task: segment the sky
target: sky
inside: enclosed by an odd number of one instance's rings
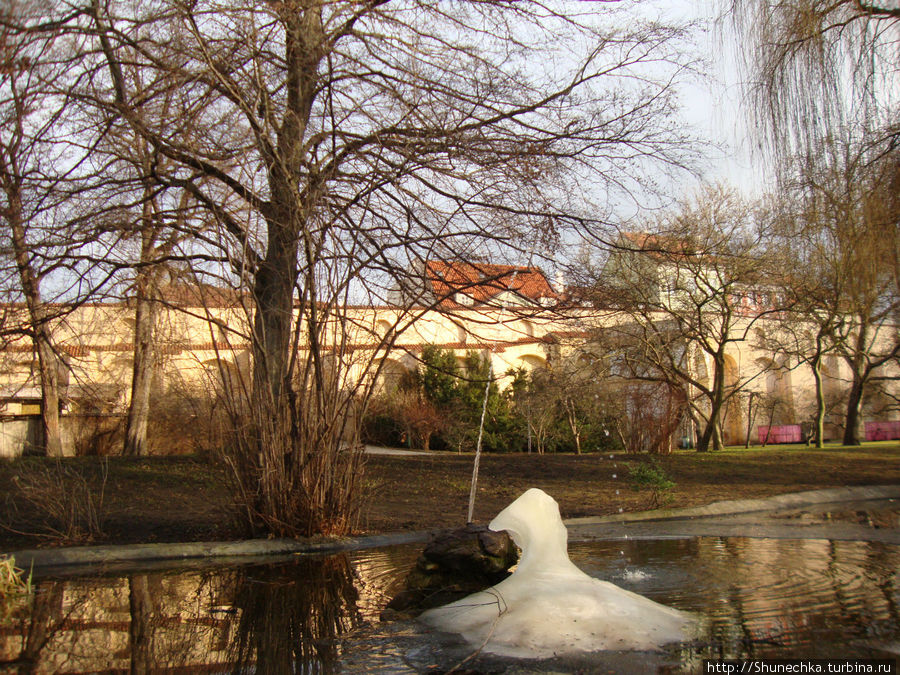
[[[682,102],[683,108],[682,115],[686,123],[693,127],[697,136],[708,140],[716,146],[708,149],[703,166],[704,171],[701,177],[684,175],[669,191],[676,197],[687,197],[697,189],[701,182],[722,181],[734,186],[749,196],[762,192],[765,172],[753,167],[743,122],[745,115],[741,107],[741,89],[735,53],[714,23],[723,0],[650,0],[633,4],[634,10],[669,19],[698,22],[694,48],[699,56],[707,59],[702,68],[707,77],[698,77],[683,86]]]
[[[696,76],[680,85],[681,118],[697,138],[708,143],[698,164],[699,174],[680,173],[677,178],[664,178],[663,185],[668,198],[676,200],[689,199],[705,184],[720,183],[734,188],[746,198],[752,200],[763,196],[771,184],[773,173],[759,154],[751,151],[753,142],[747,122],[749,115],[743,104],[743,93],[739,44],[727,18],[721,16],[724,0],[635,0],[633,11],[646,12],[646,16],[674,23],[695,22],[696,28],[691,45],[700,61]],[[592,244],[584,245],[580,236],[564,237],[564,246],[550,259],[539,263],[552,277],[561,272],[569,283],[573,262],[576,269],[581,265],[582,255],[586,255],[599,265],[605,255],[605,247]],[[655,209],[645,209],[656,199],[648,198],[625,203],[619,210],[619,228],[639,229],[654,215]],[[675,206],[669,201],[656,202],[666,209]]]
[[[735,187],[748,197],[759,196],[765,189],[767,172],[762,160],[751,153],[752,144],[746,123],[747,114],[742,104],[742,85],[735,37],[726,20],[720,19],[721,3],[714,0],[679,0],[666,4],[665,15],[678,19],[699,21],[703,29],[696,32],[698,54],[705,60],[706,78],[697,78],[685,87],[682,100],[684,119],[696,128],[698,134],[719,146],[707,152],[706,171],[702,177],[702,181],[722,181]],[[685,187],[691,186],[691,180],[686,180]]]

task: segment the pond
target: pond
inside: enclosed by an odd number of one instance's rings
[[[399,589],[422,546],[406,545],[326,556],[301,555],[275,561],[215,568],[141,571],[115,576],[37,578],[33,598],[16,606],[12,619],[0,628],[0,659],[11,672],[61,673],[150,671],[287,673],[292,672],[443,673],[462,662],[467,672],[693,672],[708,658],[848,657],[897,658],[900,648],[900,546],[877,542],[731,537],[687,537],[570,544],[570,559],[587,572],[662,603],[706,617],[702,639],[658,653],[604,653],[538,662],[520,662],[479,655],[451,636],[432,634],[414,622],[379,621],[382,608]]]

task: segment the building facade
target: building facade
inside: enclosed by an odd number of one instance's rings
[[[603,365],[590,376],[628,379],[628,374],[616,371],[615,354],[602,337],[634,321],[634,316],[620,309],[572,302],[537,269],[502,266],[453,266],[442,264],[428,270],[425,292],[428,304],[341,307],[334,315],[334,327],[321,338],[327,358],[341,359],[347,383],[377,374],[381,389],[388,392],[404,374],[418,367],[421,351],[427,344],[453,351],[461,361],[470,350],[487,356],[502,388],[508,384],[512,370],[578,368],[589,361]],[[171,288],[164,293],[157,321],[154,390],[158,398],[191,391],[199,396],[247,377],[251,367],[249,314],[240,298],[217,289]],[[812,370],[799,358],[773,352],[760,337],[784,330],[781,318],[745,312],[734,319],[734,338],[724,348],[725,386],[733,393],[722,421],[726,445],[757,440],[757,428],[805,424],[811,415],[815,391]],[[134,306],[127,302],[87,304],[61,309],[52,331],[60,359],[64,419],[76,419],[88,416],[121,416],[128,407],[133,361]],[[0,456],[16,456],[38,445],[35,435],[40,407],[40,384],[31,343],[24,338],[6,343],[0,350]],[[898,421],[897,360],[881,368],[881,386],[872,388],[864,410],[865,419],[873,424]],[[832,353],[822,363],[823,382],[830,407],[828,438],[838,438],[842,416],[841,399],[850,381],[849,365]],[[710,355],[686,337],[681,348],[692,375],[699,383],[711,379],[715,366]],[[7,321],[24,320],[24,307],[7,307]],[[879,339],[885,342],[896,339],[896,326],[888,326]],[[65,443],[69,454],[74,453],[72,431]],[[678,437],[691,436],[687,425],[678,430]],[[667,321],[662,314],[648,321]]]

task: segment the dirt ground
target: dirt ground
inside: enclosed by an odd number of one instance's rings
[[[57,462],[38,458],[0,462],[0,551],[78,543],[129,543],[226,540],[240,538],[241,531],[230,515],[226,474],[219,465],[192,456],[143,459],[109,459],[104,483],[103,463],[92,457]],[[675,485],[669,492],[669,507],[695,506],[719,500],[766,496],[831,486],[900,484],[900,445],[876,444],[856,448],[837,448],[818,451],[795,446],[701,454],[687,453],[661,458],[661,466]],[[485,455],[481,461],[474,521],[486,522],[528,487],[541,487],[559,502],[563,518],[644,510],[651,507],[651,491],[632,487],[631,468],[643,459],[626,455],[507,455]],[[368,456],[363,481],[365,499],[357,527],[358,534],[458,527],[465,524],[473,456],[436,453],[417,456]],[[97,503],[97,527],[94,532],[71,526],[71,510],[59,495],[76,493],[88,489]]]

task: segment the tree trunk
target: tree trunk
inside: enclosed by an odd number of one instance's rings
[[[821,368],[821,356],[817,356],[813,362],[813,372],[815,384],[816,409],[815,418],[815,426],[814,435],[816,448],[824,448],[824,428],[826,407],[825,402],[824,389]]]
[[[44,449],[47,456],[58,457],[68,454],[63,447],[60,424],[59,369],[59,360],[51,346],[46,326],[41,326],[39,330],[39,336],[36,341],[38,354],[42,398],[41,415]]]
[[[753,422],[755,418],[755,412],[753,406],[753,399],[755,395],[755,392],[750,392],[748,399],[747,424],[745,442],[745,449],[750,447],[751,442],[752,428]]]
[[[545,451],[547,432],[545,423],[542,420],[541,423],[533,428],[535,433],[534,439],[536,452],[540,455],[544,455]]]
[[[60,404],[59,387],[59,361],[53,348],[46,310],[41,298],[39,278],[31,264],[29,247],[22,217],[21,193],[19,185],[7,188],[9,207],[6,215],[10,227],[11,241],[21,287],[28,310],[33,343],[38,356],[40,382],[42,397],[41,415],[44,453],[48,456],[58,457],[64,454],[60,430],[59,411]]]
[[[725,372],[723,355],[715,354],[713,360],[714,369],[713,378],[713,387],[710,393],[710,413],[705,427],[697,444],[697,452],[708,452],[712,443],[714,451],[720,449],[722,442],[720,424],[724,402],[724,392]]]
[[[614,430],[619,440],[623,450],[627,451],[628,449],[626,439],[621,429],[620,425],[617,420],[614,425]]]
[[[853,378],[848,398],[843,444],[849,446],[858,446],[862,444],[859,437],[859,428],[861,413],[861,407],[863,395],[863,379],[854,371]]]
[[[716,451],[720,451],[724,449],[724,443],[723,432],[721,423],[715,425],[713,439],[713,449]]]
[[[323,58],[324,27],[320,7],[315,5],[299,11],[288,3],[279,14],[285,30],[286,106],[278,132],[276,156],[268,170],[268,182],[271,196],[264,212],[267,228],[267,241],[265,255],[255,274],[253,291],[256,307],[253,331],[254,374],[253,379],[253,398],[256,405],[281,407],[287,405],[286,391],[290,377],[290,350],[293,320],[293,295],[300,271],[298,257],[301,251],[301,234],[306,233],[303,243],[306,298],[310,314],[309,345],[313,362],[313,376],[320,379],[314,385],[319,392],[323,390],[321,366],[319,359],[316,311],[317,291],[315,281],[320,273],[315,243],[304,227],[315,199],[315,177],[305,174],[305,168],[300,160],[304,155],[303,145],[312,105],[319,91],[319,65]]]
[[[576,454],[581,455],[580,430],[580,426],[577,419],[577,410],[574,401],[565,398],[564,405],[567,415],[567,421],[575,442]]]
[[[159,309],[156,302],[158,295],[157,289],[160,267],[155,262],[160,225],[158,217],[158,208],[152,188],[145,187],[140,224],[141,250],[135,276],[135,321],[131,394],[127,416],[123,455],[136,457],[148,455],[147,434],[150,411],[150,400],[157,355],[155,345],[157,316]],[[148,177],[152,172],[152,163],[143,146],[138,144],[138,151],[142,156],[142,172]],[[187,211],[187,192],[184,192],[178,209],[183,213]]]
[[[715,427],[715,423],[713,422],[712,417],[709,420],[698,438],[696,451],[702,453],[709,452],[713,438]]]
[[[289,368],[289,353],[292,335],[294,286],[299,274],[298,266],[300,217],[292,203],[295,198],[286,184],[273,191],[273,207],[267,217],[268,240],[265,259],[261,263],[255,275],[253,291],[256,309],[253,328],[253,402],[256,410],[265,410],[273,406],[279,407],[286,404],[286,386],[290,377]],[[316,336],[310,333],[310,343],[316,342]]]
[[[761,444],[764,449],[769,442],[771,434],[771,428],[773,423],[777,405],[777,401],[768,400],[769,410],[769,414],[767,422],[766,433]]]
[[[36,583],[34,590],[29,620],[22,650],[17,659],[18,673],[25,674],[43,672],[40,656],[46,646],[54,636],[65,615],[62,608],[64,593],[64,582],[58,581]]]
[[[843,443],[844,445],[855,446],[861,445],[859,434],[859,427],[864,389],[868,373],[865,366],[865,361],[869,336],[869,325],[865,320],[861,320],[859,331],[856,335],[854,349],[851,355],[845,354],[845,359],[850,367],[852,375],[851,387],[849,391]]]
[[[147,432],[150,409],[150,398],[156,358],[154,343],[157,308],[154,302],[146,296],[146,279],[139,280],[146,272],[139,272],[138,291],[136,301],[134,339],[134,357],[132,375],[131,398],[128,410],[123,455],[138,457],[148,455]]]

